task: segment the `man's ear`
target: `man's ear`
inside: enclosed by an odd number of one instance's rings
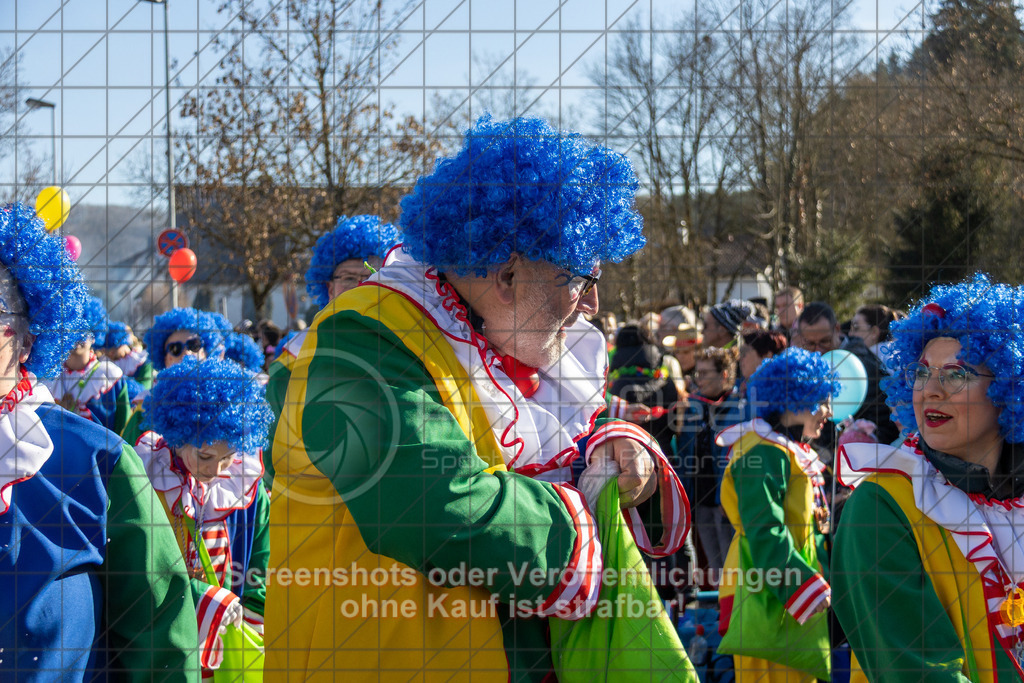
[[[510,305],[514,303],[515,299],[515,279],[523,265],[522,257],[518,254],[514,254],[492,274],[493,282],[496,296],[499,302],[505,305]]]

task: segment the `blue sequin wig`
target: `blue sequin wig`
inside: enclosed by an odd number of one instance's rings
[[[361,215],[350,217],[343,216],[338,219],[334,230],[320,237],[315,244],[310,265],[305,274],[306,289],[322,309],[329,302],[328,285],[338,264],[350,259],[359,259],[364,260],[370,257],[384,258],[389,250],[398,242],[398,231],[392,224],[383,222],[379,217],[372,215]]]
[[[993,283],[985,274],[978,274],[960,284],[935,286],[911,311],[907,317],[890,325],[892,341],[882,347],[882,359],[891,375],[881,380],[881,388],[887,393],[887,404],[894,409],[905,432],[913,433],[919,430],[912,406],[913,389],[904,379],[905,370],[912,363],[919,361],[928,342],[939,337],[954,338],[962,345],[959,359],[973,365],[985,365],[995,376],[987,391],[988,398],[1000,409],[999,424],[1002,437],[1010,443],[1024,442],[1024,334],[1020,325],[1024,317],[1024,287]]]
[[[225,339],[225,358],[232,361],[253,372],[261,372],[265,361],[265,356],[258,343],[248,335],[236,332],[229,332]]]
[[[509,121],[495,121],[484,115],[466,134],[463,147],[454,157],[439,159],[432,174],[420,178],[411,194],[402,199],[400,223],[404,248],[415,260],[461,276],[471,272],[482,276],[517,253],[532,261],[547,261],[578,275],[588,275],[599,261],[619,262],[643,247],[642,220],[634,205],[638,182],[628,158],[603,146],[592,144],[578,134],[558,132],[540,118],[519,118]]]
[[[86,300],[83,314],[86,321],[86,328],[85,333],[81,335],[79,341],[83,340],[90,334],[92,335],[94,348],[105,348],[106,344],[105,339],[108,326],[108,320],[107,311],[103,302],[100,298],[93,295],[89,295]]]
[[[119,321],[113,321],[108,324],[104,342],[102,348],[117,348],[121,346],[130,346],[131,341],[128,332],[128,327],[126,323]]]
[[[25,365],[26,369],[41,377],[55,376],[68,354],[88,328],[82,314],[87,296],[87,288],[77,267],[67,253],[64,240],[46,231],[43,223],[31,208],[19,203],[4,206],[0,211],[0,261],[10,274],[22,299],[29,332],[36,337]],[[9,302],[9,307],[21,310],[20,303]]]
[[[200,361],[188,356],[181,362],[163,371],[143,403],[143,427],[161,434],[172,448],[190,444],[199,448],[205,444],[224,443],[242,452],[252,453],[266,445],[269,426],[274,418],[265,396],[265,388],[253,374],[232,361],[213,359]]]
[[[773,415],[780,415],[787,410],[797,414],[806,411],[813,412],[829,398],[839,394],[840,385],[830,363],[819,354],[793,347],[763,362],[748,381],[748,396],[757,417],[767,419]]]
[[[165,367],[165,347],[168,337],[176,331],[185,330],[194,332],[202,339],[204,348],[209,357],[223,348],[223,336],[216,328],[216,324],[209,319],[205,313],[192,308],[176,308],[156,317],[152,326],[144,338],[154,369],[161,372]]]
[[[199,313],[201,326],[207,333],[215,337],[219,335],[219,345],[213,347],[213,352],[207,351],[208,357],[223,357],[227,337],[233,332],[233,328],[229,320],[223,315],[216,312],[200,311]]]

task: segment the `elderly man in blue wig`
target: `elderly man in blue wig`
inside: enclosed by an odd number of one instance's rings
[[[191,593],[171,528],[158,506],[135,451],[107,429],[58,407],[38,376],[53,376],[86,327],[82,315],[87,292],[61,241],[45,232],[42,221],[28,208],[17,204],[0,209],[0,380],[0,574],[0,656],[4,680],[198,680],[197,632]]]
[[[659,490],[666,534],[654,546],[636,515],[626,517],[641,547],[656,554],[674,553],[685,537],[686,500],[670,466],[656,467],[659,447],[640,427],[619,421],[594,427],[605,406],[606,349],[603,335],[582,317],[597,312],[601,261],[620,261],[645,245],[634,203],[637,181],[626,157],[530,118],[498,123],[485,116],[467,133],[462,151],[439,162],[402,202],[403,249],[391,252],[382,269],[361,285],[331,300],[314,321],[293,369],[274,443],[276,476],[271,508],[271,568],[279,576],[329,568],[335,579],[326,588],[311,581],[273,582],[267,590],[267,676],[275,680],[332,680],[342,671],[360,676],[464,677],[485,680],[543,680],[553,668],[546,616],[577,620],[593,611],[602,581],[602,552],[586,502],[570,481],[573,459],[618,463],[623,503],[631,507]]]
[[[130,386],[121,368],[109,359],[97,357],[94,347],[103,348],[108,327],[106,310],[101,300],[93,296],[88,296],[84,310],[87,325],[79,332],[80,338],[64,361],[63,367],[56,377],[47,380],[47,387],[57,402],[67,409],[94,421],[115,433],[120,435],[130,419],[133,399],[142,387]]]
[[[350,217],[343,216],[339,218],[334,229],[317,240],[309,267],[305,274],[307,292],[313,297],[321,309],[338,296],[358,286],[382,265],[384,257],[398,243],[398,230],[375,215],[358,215]],[[306,329],[291,334],[283,343],[282,349],[268,369],[267,397],[276,418],[280,415],[292,369],[306,338]],[[272,447],[267,449],[265,461],[266,468],[265,483],[269,490],[273,487]]]

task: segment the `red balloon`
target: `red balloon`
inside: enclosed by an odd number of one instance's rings
[[[170,257],[168,269],[170,277],[178,283],[182,283],[192,278],[195,274],[197,266],[197,258],[194,252],[190,249],[186,248],[176,250]]]

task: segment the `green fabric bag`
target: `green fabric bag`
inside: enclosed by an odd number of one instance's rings
[[[741,580],[736,589],[728,630],[717,649],[719,653],[754,657],[781,664],[825,680],[831,680],[830,655],[830,644],[828,631],[827,612],[818,613],[801,625],[786,610],[783,604],[765,587],[754,592]],[[740,577],[746,577],[752,564],[748,542],[745,537],[739,537]],[[813,557],[807,557],[808,552],[801,552],[813,566]]]
[[[263,637],[251,627],[243,622],[241,629],[230,624],[221,636],[223,650],[223,658],[220,666],[214,672],[214,683],[261,683],[263,679],[264,658],[265,658]],[[212,566],[212,561],[204,542],[197,536],[191,518],[183,516],[192,538],[199,541],[196,545],[206,575],[207,583],[218,587],[222,587]]]
[[[595,508],[606,578],[612,569],[617,577],[627,580],[602,581],[597,608],[588,617],[575,621],[549,618],[554,666],[558,681],[562,683],[605,681],[623,682],[638,681],[665,681],[698,682],[697,675],[653,585],[642,556],[625,524],[620,510],[617,480],[613,477],[602,490]]]

